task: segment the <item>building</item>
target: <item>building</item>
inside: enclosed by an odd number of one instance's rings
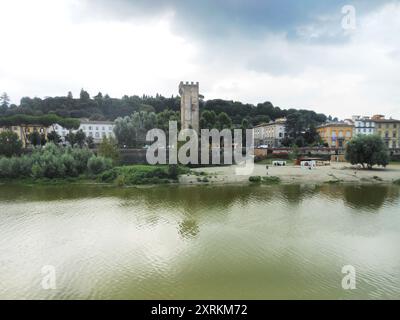
[[[261,124],[253,128],[253,132],[255,145],[265,145],[271,148],[277,148],[282,147],[282,142],[286,135],[286,118],[281,118],[275,120],[268,123]]]
[[[81,130],[85,133],[87,137],[93,137],[94,143],[100,143],[104,137],[111,138],[115,138],[114,131],[114,122],[110,121],[90,121],[83,118],[80,123],[80,127],[76,130],[72,130],[71,131],[75,133],[80,130]],[[49,128],[49,131],[55,131],[64,141],[66,136],[70,131],[70,130],[65,128],[57,124],[55,124]]]
[[[340,122],[334,122],[332,123],[327,123],[318,127],[317,126],[317,131],[322,139],[329,147],[336,148],[343,148],[347,142],[351,140],[353,136],[354,125],[348,123]]]
[[[362,116],[353,116],[352,118],[354,125],[354,135],[371,135],[375,134],[375,123],[372,119],[372,118],[366,116],[360,117]]]
[[[375,123],[375,127],[376,133],[382,138],[389,149],[395,149],[400,148],[400,138],[399,140],[400,133],[400,120],[396,120],[391,118],[387,119],[382,115],[375,115],[371,118]]]
[[[30,141],[29,137],[31,133],[37,132],[41,135],[44,135],[44,138],[47,139],[48,128],[38,124],[28,124],[26,125],[22,125],[4,126],[0,127],[0,132],[9,131],[11,131],[15,133],[21,141],[24,148],[30,145]]]
[[[195,130],[199,135],[199,83],[190,82],[180,82],[179,87],[179,93],[181,97],[181,128],[186,129],[190,128]]]

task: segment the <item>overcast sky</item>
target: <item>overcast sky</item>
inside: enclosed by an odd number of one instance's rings
[[[201,93],[208,99],[220,98],[252,103],[268,101],[283,108],[305,108],[345,118],[355,114],[371,115],[377,113],[400,118],[400,1],[282,0],[278,1],[244,0],[165,1],[105,0],[0,0],[0,92],[7,92],[15,104],[24,96],[38,97],[66,95],[71,90],[76,97],[83,87],[93,96],[99,91],[115,96],[158,93],[169,96],[178,94],[178,81],[199,81]],[[342,28],[343,5],[354,5],[356,16],[355,29]]]

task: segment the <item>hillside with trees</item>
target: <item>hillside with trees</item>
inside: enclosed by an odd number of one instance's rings
[[[26,120],[33,120],[46,123],[50,120],[64,118],[69,120],[62,121],[69,127],[77,126],[71,122],[70,118],[87,118],[91,120],[109,120],[113,121],[119,118],[131,117],[135,114],[149,113],[153,119],[155,114],[159,118],[153,122],[167,129],[168,120],[179,119],[180,103],[180,96],[164,97],[158,94],[154,96],[129,96],[125,95],[121,98],[111,98],[108,94],[104,95],[100,92],[93,97],[86,91],[82,89],[78,98],[73,96],[71,92],[64,96],[59,97],[33,98],[26,97],[22,98],[19,105],[10,105],[8,96],[5,92],[0,98],[0,124],[15,123],[20,123]],[[320,142],[315,127],[329,119],[326,115],[317,113],[309,110],[285,109],[275,106],[270,102],[264,102],[256,105],[233,101],[217,99],[207,101],[200,99],[200,128],[215,128],[219,129],[226,128],[248,128],[284,117],[288,118],[287,127],[288,137],[283,143],[288,146],[295,144],[299,146],[309,145]]]

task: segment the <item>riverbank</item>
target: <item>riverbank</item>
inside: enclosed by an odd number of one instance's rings
[[[333,163],[329,166],[319,167],[311,170],[292,165],[286,166],[269,166],[267,171],[265,164],[255,164],[253,172],[249,176],[236,174],[237,165],[194,168],[190,169],[180,166],[176,171],[164,166],[137,165],[133,166],[117,167],[95,177],[86,176],[51,179],[47,178],[35,179],[30,177],[14,179],[1,179],[0,184],[11,183],[30,185],[82,184],[92,184],[123,187],[148,186],[161,184],[192,185],[201,185],[206,184],[220,186],[230,184],[244,185],[251,184],[249,180],[250,176],[256,177],[260,177],[276,183],[311,184],[322,184],[327,183],[331,184],[340,183],[373,184],[399,184],[400,178],[400,164],[392,164],[384,168],[376,168],[372,170],[364,170],[346,163]]]
[[[282,183],[309,183],[313,184],[332,183],[359,183],[363,184],[380,183],[393,183],[400,180],[400,164],[392,164],[384,168],[375,168],[372,170],[367,170],[361,169],[348,163],[333,163],[329,166],[318,167],[312,170],[302,168],[299,166],[269,166],[267,171],[266,165],[255,164],[253,172],[250,176],[271,177],[278,177]],[[235,170],[239,167],[235,165],[233,166],[225,166],[201,168],[192,169],[193,171],[202,172],[205,174],[202,181],[198,176],[186,175],[181,176],[179,180],[180,184],[195,184],[204,183],[203,180],[207,178],[206,182],[214,184],[238,184],[249,183],[249,176],[236,175]]]

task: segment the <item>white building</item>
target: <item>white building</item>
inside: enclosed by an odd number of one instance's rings
[[[71,130],[74,134],[75,133],[80,130],[81,130],[85,133],[87,137],[93,137],[94,143],[100,143],[104,137],[111,138],[109,137],[115,138],[114,131],[114,122],[110,121],[97,121],[81,120],[79,129]],[[63,127],[57,124],[56,124],[49,128],[49,132],[54,130],[64,141],[66,136],[70,130]]]
[[[353,116],[352,119],[354,123],[354,135],[362,134],[363,135],[370,135],[375,134],[375,121],[370,118],[371,117],[363,116],[364,117],[358,116]]]
[[[266,145],[271,148],[278,148],[282,146],[282,141],[286,136],[286,118],[281,118],[266,124],[261,124],[253,128],[254,132],[253,131],[254,137],[255,145]]]

